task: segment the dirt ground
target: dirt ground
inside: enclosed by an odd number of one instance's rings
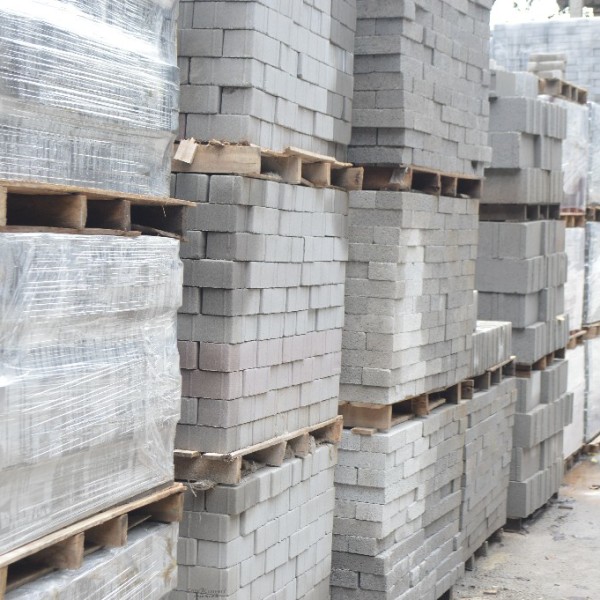
[[[467,572],[465,577],[454,589],[454,598],[464,600],[600,600],[600,455],[584,458],[567,473],[557,501],[547,508],[520,533],[505,532],[501,542],[490,543],[487,557],[476,558],[475,571]]]

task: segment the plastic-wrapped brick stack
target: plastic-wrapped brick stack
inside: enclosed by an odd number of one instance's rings
[[[0,510],[5,517],[0,523],[0,554],[173,480],[173,448],[180,403],[180,378],[176,345],[176,312],[181,300],[181,265],[176,241],[145,236],[135,239],[107,236],[10,233],[0,235],[0,337],[3,354],[0,387],[3,403],[0,421],[0,449],[2,476],[0,480]]]
[[[511,358],[511,324],[507,322],[478,321],[473,338],[473,367],[471,373],[475,383],[473,397],[467,401],[467,427],[465,437],[464,456],[463,495],[461,509],[461,523],[463,560],[467,561],[484,542],[507,522],[507,495],[509,483],[513,428],[516,403],[516,381],[514,377],[502,378],[502,368],[498,369],[494,377],[482,377],[487,370],[496,367]]]
[[[210,1],[190,0],[180,2],[179,33],[179,62],[181,77],[180,136],[206,140],[214,138],[235,142],[247,141],[276,150],[292,145],[306,150],[343,157],[350,136],[353,84],[353,53],[356,18],[355,0],[326,0],[322,2],[295,0]]]
[[[581,330],[583,324],[584,302],[585,278],[585,271],[586,231],[585,227],[568,227],[565,231],[565,250],[568,262],[567,280],[564,287],[565,297],[565,313],[568,315],[570,331],[577,331]]]
[[[585,438],[585,410],[586,388],[586,348],[587,342],[584,342],[571,349],[567,350],[566,357],[568,361],[568,392],[573,395],[573,418],[572,423],[565,427],[564,431],[563,446],[563,455],[565,459],[569,458],[582,448]]]
[[[513,71],[523,71],[527,70],[531,55],[543,53],[560,54],[566,58],[565,79],[590,90],[591,98],[595,100],[600,93],[599,77],[600,69],[594,52],[600,46],[600,21],[595,18],[563,18],[545,21],[511,24],[499,24],[494,27],[491,46],[491,55],[498,65]]]
[[[90,555],[79,570],[64,570],[47,575],[32,583],[26,584],[5,595],[6,600],[80,600],[84,598],[91,600],[111,600],[160,599],[175,586],[177,562],[175,554],[178,529],[177,524],[163,524],[151,523],[138,526],[129,533],[127,543],[124,547],[104,548]]]
[[[584,319],[584,325],[592,325],[600,322],[600,222],[587,222],[586,227],[586,273]],[[585,413],[585,441],[589,442],[600,433],[600,385],[597,366],[600,355],[600,336],[585,341],[586,351],[586,390]]]
[[[428,2],[391,2],[359,0],[357,32],[355,51],[355,88],[352,139],[348,158],[355,163],[384,165],[411,164],[443,171],[481,176],[485,165],[491,158],[487,142],[488,102],[489,11],[491,3],[468,0],[460,5],[445,1],[434,7]],[[468,22],[468,34],[464,33]]]
[[[2,151],[0,174],[2,178],[74,185],[150,195],[166,196],[168,192],[172,139],[177,126],[178,89],[176,59],[176,25],[177,5],[176,0],[127,2],[123,0],[34,0],[27,2],[6,0],[0,8],[0,32],[5,60],[0,74],[0,144]]]
[[[600,205],[600,105],[595,102],[588,102],[589,116],[589,162],[588,185],[588,195],[587,200],[589,205]]]
[[[480,318],[512,321],[513,352],[521,369],[529,370],[528,377],[517,377],[518,390],[507,513],[510,518],[527,517],[559,490],[563,467],[563,428],[572,421],[573,395],[567,392],[567,361],[553,358],[553,352],[565,348],[569,333],[568,318],[564,316],[564,285],[567,273],[564,223],[557,220],[521,221],[484,221],[480,222],[480,241],[477,265],[478,313]],[[552,183],[551,167],[560,169],[560,141],[565,135],[564,109],[535,98],[534,90],[527,83],[534,76],[497,71],[490,116],[491,127],[500,135],[491,136],[494,155],[492,174],[502,185],[486,187],[482,203],[528,205],[561,204],[562,184],[553,189],[538,176],[546,173]]]
[[[538,99],[538,79],[529,73],[513,73],[497,70],[491,74],[490,115],[490,143],[493,149],[491,166],[486,172],[485,194],[481,203],[492,204],[561,204],[563,195],[562,158],[562,141],[566,135],[566,111],[561,107]]]

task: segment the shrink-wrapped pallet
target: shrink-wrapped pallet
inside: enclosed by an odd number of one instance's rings
[[[176,25],[177,3],[173,0],[27,0],[4,0],[0,5],[0,49],[3,58],[0,67],[0,178],[48,182],[164,196],[168,194],[172,135],[177,126],[178,94],[178,70],[176,66]]]
[[[585,281],[585,228],[581,227],[574,227],[565,229],[565,249],[568,259],[567,280],[565,284],[565,312],[568,313],[570,330],[581,330],[583,319],[584,289]]]
[[[180,379],[176,337],[176,311],[180,303],[182,274],[177,241],[148,237],[132,238],[45,234],[4,234],[0,235],[0,467],[0,554],[173,479],[172,455],[180,402]]]
[[[585,285],[584,318],[584,325],[590,325],[600,322],[600,223],[596,222],[588,222],[586,225],[586,252]]]
[[[25,585],[8,594],[5,600],[79,600],[83,598],[90,600],[159,600],[175,586],[177,570],[176,552],[178,525],[150,523],[139,526],[129,533],[127,544],[122,547],[101,549],[87,557],[81,569],[57,571]]]

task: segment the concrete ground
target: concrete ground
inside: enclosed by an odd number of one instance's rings
[[[476,558],[475,571],[467,572],[465,577],[454,589],[454,598],[463,600],[600,600],[600,455],[585,457],[567,473],[557,501],[553,503],[519,533],[505,532],[501,542],[490,543],[487,557]]]

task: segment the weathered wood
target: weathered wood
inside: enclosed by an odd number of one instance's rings
[[[181,140],[177,146],[176,151],[174,156],[174,160],[182,162],[188,164],[192,164],[198,147],[197,141],[193,138]]]
[[[41,550],[31,557],[32,562],[40,563],[58,569],[76,569],[80,568],[83,562],[84,554],[84,540],[85,536],[82,531],[70,537]]]
[[[286,454],[287,441],[283,441],[271,446],[245,456],[246,460],[254,460],[259,463],[269,466],[273,466],[277,467],[282,465]]]
[[[282,156],[275,153],[265,153],[263,150],[260,173],[266,174],[273,173],[280,177],[283,182],[296,185],[301,183],[302,175],[302,162],[300,158],[296,156]]]
[[[145,505],[132,512],[134,519],[136,515],[141,515],[150,517],[152,521],[168,523],[180,522],[183,518],[184,494],[183,490],[151,503]]]
[[[218,483],[234,485],[241,481],[243,456],[239,456],[230,460],[223,460],[207,458],[203,455],[190,459],[188,459],[175,455],[175,478],[179,480],[210,480]]]
[[[0,233],[41,233],[64,234],[91,235],[107,235],[125,237],[137,237],[142,234],[137,231],[127,231],[107,229],[85,228],[87,229],[73,229],[58,227],[30,226],[8,226],[0,226]]]
[[[181,172],[215,174],[261,174],[261,150],[258,146],[242,145],[227,145],[203,144],[197,146],[193,160],[191,164],[173,160],[172,165],[172,171],[176,173]]]
[[[306,180],[316,187],[327,187],[331,186],[331,163],[321,162],[314,162],[312,163],[302,163],[301,172],[302,170],[302,179]]]
[[[303,433],[303,434],[289,441],[288,446],[293,451],[294,456],[301,457],[305,457],[314,452],[316,445],[315,438],[308,433]]]
[[[7,222],[7,192],[6,188],[0,187],[0,226],[5,226]]]
[[[287,156],[293,156],[301,159],[305,163],[328,163],[332,164],[336,163],[341,165],[345,163],[338,163],[334,157],[313,152],[295,147],[286,147],[280,155]]]
[[[88,200],[87,209],[87,215],[86,228],[99,228],[128,231],[131,230],[131,204],[129,200],[116,199],[114,200]],[[182,210],[181,206],[176,208]]]
[[[363,427],[372,428],[380,430],[386,430],[390,428],[392,416],[392,405],[365,405],[350,403],[341,403],[339,407],[339,414],[342,415],[344,424],[346,428]]]
[[[331,172],[331,182],[333,186],[345,189],[346,191],[363,190],[364,167],[335,168],[335,164]]]
[[[128,515],[124,514],[116,517],[106,522],[91,528],[85,532],[86,541],[104,547],[120,547],[125,546],[127,541],[128,519]]]
[[[4,596],[7,590],[7,577],[8,571],[7,567],[2,567],[4,568],[0,568],[0,598],[1,600]]]

